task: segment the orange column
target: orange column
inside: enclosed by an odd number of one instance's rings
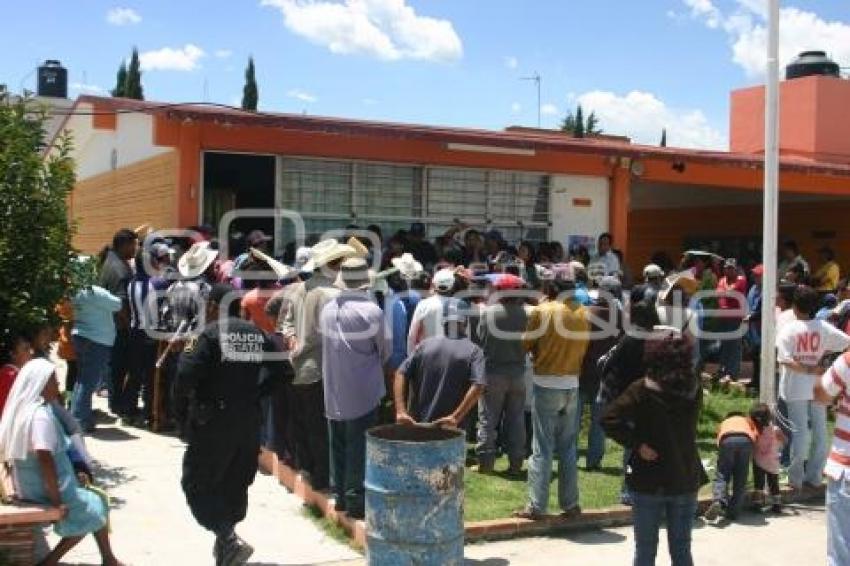
[[[201,182],[200,175],[201,161],[200,127],[198,123],[186,122],[181,124],[178,149],[179,157],[176,201],[177,205],[177,219],[179,227],[183,228],[197,224],[201,221],[199,209]]]
[[[617,167],[610,179],[609,230],[613,237],[614,247],[622,251],[624,256],[628,257],[627,251],[628,245],[628,219],[630,204],[631,173],[629,168]]]

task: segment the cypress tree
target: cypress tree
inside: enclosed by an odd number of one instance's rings
[[[125,97],[139,100],[144,100],[143,89],[141,82],[141,74],[139,57],[137,48],[134,47],[132,53],[125,83],[124,94]]]
[[[125,97],[125,89],[127,77],[127,68],[126,64],[123,60],[117,73],[116,82],[115,88],[110,92],[113,97]]]
[[[660,143],[660,147],[667,147],[667,132],[666,128],[663,128],[662,133],[661,141]]]
[[[582,106],[578,105],[576,112],[575,118],[575,122],[574,137],[579,138],[585,138],[585,125]]]
[[[244,110],[256,111],[258,103],[258,88],[255,76],[255,68],[253,58],[249,57],[248,64],[245,73],[245,84],[243,90],[243,94],[241,108]]]

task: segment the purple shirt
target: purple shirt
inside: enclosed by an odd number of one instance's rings
[[[384,366],[391,352],[391,337],[386,331],[385,317],[382,311],[363,291],[343,291],[341,295],[332,299],[323,307],[320,318],[320,325],[322,341],[322,367],[324,386],[325,409],[327,418],[333,420],[352,420],[362,417],[377,407],[385,394]]]

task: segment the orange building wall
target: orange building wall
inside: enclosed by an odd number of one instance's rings
[[[83,253],[95,254],[105,245],[110,242],[114,232],[121,228],[134,228],[146,222],[156,228],[177,228],[177,218],[175,185],[177,180],[178,162],[176,152],[170,152],[134,164],[81,181],[75,186],[69,203],[71,216],[77,223],[77,231],[72,244]]]
[[[816,76],[781,82],[780,87],[780,152],[784,155],[793,155],[812,158],[817,161],[836,163],[850,163],[850,138],[847,134],[850,129],[850,81],[831,77]],[[730,130],[730,148],[732,152],[764,153],[764,86],[759,86],[731,92]]]
[[[654,252],[664,251],[676,262],[682,253],[685,238],[691,236],[743,237],[752,236],[760,241],[762,233],[762,210],[759,205],[747,206],[727,206],[688,208],[632,210],[629,215],[629,253],[627,262],[633,273],[640,273]],[[844,273],[850,273],[850,224],[846,221],[850,214],[850,200],[838,202],[798,203],[780,205],[779,218],[779,234],[782,239],[791,238],[797,241],[802,253],[812,264],[813,270],[818,267],[818,248],[828,244],[835,252]],[[815,238],[814,231],[834,231],[835,237],[827,239]]]

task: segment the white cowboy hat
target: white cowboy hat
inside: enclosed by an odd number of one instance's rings
[[[391,263],[398,271],[403,278],[408,279],[414,279],[420,275],[423,271],[423,267],[422,264],[415,260],[411,253],[404,253],[399,257],[391,258]]]
[[[311,272],[333,261],[346,258],[358,256],[358,250],[347,244],[342,244],[333,238],[321,241],[311,248],[311,258],[302,266],[302,271],[307,272]]]
[[[285,279],[293,276],[299,271],[292,267],[286,265],[276,260],[267,254],[256,248],[250,248],[250,254],[259,260],[269,265],[269,266],[279,279]]]
[[[218,251],[210,249],[208,241],[202,241],[193,244],[186,253],[182,255],[178,262],[178,271],[184,277],[190,278],[197,277],[203,274],[218,257]]]
[[[679,288],[689,295],[693,295],[699,288],[699,284],[691,271],[688,270],[670,275],[666,278],[662,289],[659,293],[659,299],[664,301],[675,288]]]
[[[375,274],[369,270],[367,262],[363,258],[357,257],[351,257],[344,260],[341,265],[335,284],[338,288],[352,290],[362,290],[370,287],[372,278]]]

